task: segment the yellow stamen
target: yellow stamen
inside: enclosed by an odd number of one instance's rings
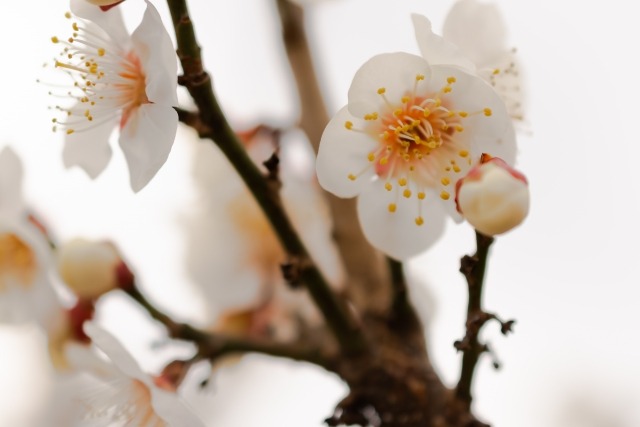
[[[446,200],[448,200],[450,198],[450,194],[448,192],[444,191],[442,191],[440,195],[441,199]]]
[[[397,207],[395,203],[390,203],[388,206],[388,210],[391,214],[392,213],[396,212]]]

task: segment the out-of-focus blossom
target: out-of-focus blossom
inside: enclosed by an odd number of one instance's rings
[[[85,0],[94,5],[95,5],[99,6],[103,11],[107,11],[111,8],[116,6],[121,3],[125,1],[123,0]]]
[[[498,158],[485,158],[481,164],[473,167],[463,179],[459,180],[456,186],[456,204],[458,210],[470,224],[483,234],[490,236],[504,233],[519,225],[527,216],[529,209],[529,191],[527,179],[523,174],[512,168],[502,160]]]
[[[507,45],[507,29],[500,12],[496,5],[475,0],[459,0],[454,4],[446,18],[443,29],[443,39],[455,46],[459,53],[465,56],[469,62],[465,64],[456,63],[478,74],[492,85],[500,95],[503,100],[512,119],[523,120],[523,99],[522,80],[515,49]],[[434,58],[431,57],[431,45],[433,38],[430,26],[420,16],[414,16],[414,23],[419,46],[426,59],[431,62]]]
[[[76,366],[84,366],[93,378],[89,387],[76,387],[68,391],[74,396],[66,396],[65,400],[80,402],[84,412],[80,419],[66,419],[75,427],[95,426],[150,427],[192,427],[205,426],[202,422],[181,400],[173,389],[162,389],[158,384],[167,387],[167,382],[156,380],[142,371],[137,363],[122,345],[110,334],[91,322],[86,322],[83,329],[97,347],[105,353],[110,363],[104,362],[87,352],[78,352],[74,354]],[[78,418],[78,410],[69,412]],[[65,414],[57,414],[58,418]]]
[[[57,306],[57,299],[50,282],[51,251],[46,237],[38,227],[31,221],[22,198],[22,165],[16,154],[10,148],[4,148],[0,153],[0,322],[18,323],[35,320],[43,323]]]
[[[90,341],[89,337],[84,333],[83,326],[84,322],[92,319],[94,314],[95,308],[94,301],[79,299],[73,307],[69,308],[60,308],[54,316],[43,326],[47,334],[49,355],[53,366],[58,372],[65,372],[73,367],[67,355],[69,346],[79,345],[84,346],[88,345]]]
[[[58,255],[58,270],[61,277],[66,284],[78,297],[86,299],[94,299],[118,287],[118,271],[123,261],[116,247],[111,242],[95,242],[82,239],[75,239],[63,245],[60,249]]]
[[[393,53],[377,55],[364,64],[356,73],[348,94],[348,103],[329,123],[322,137],[316,165],[320,184],[327,190],[340,197],[358,197],[358,214],[365,235],[373,245],[394,258],[406,259],[423,251],[439,237],[443,229],[445,211],[458,220],[453,199],[455,184],[479,159],[483,151],[513,161],[516,154],[513,126],[501,99],[489,84],[464,68],[470,63],[449,43],[430,32],[429,60],[406,53]],[[425,17],[413,18],[425,21],[430,26]]]
[[[197,147],[195,170],[196,181],[199,187],[198,206],[191,208],[187,223],[189,234],[187,261],[190,273],[214,311],[219,311],[220,315],[215,328],[219,331],[245,336],[276,337],[284,340],[293,338],[298,332],[300,323],[314,324],[321,318],[306,293],[290,289],[283,279],[281,264],[288,261],[279,241],[257,203],[228,163],[213,147],[201,145]],[[313,153],[301,133],[284,132],[279,151],[280,162],[279,175],[282,185],[280,193],[285,207],[305,243],[329,281],[337,287],[342,284],[342,271],[335,247],[330,239],[330,221],[328,211],[313,175]],[[276,150],[274,130],[260,127],[241,134],[249,154],[258,165],[267,160]]]
[[[53,37],[52,42],[64,46],[60,56],[55,62],[56,67],[68,73],[74,82],[69,90],[72,106],[57,105],[60,116],[54,119],[53,130],[64,130],[66,137],[63,158],[67,168],[77,164],[93,179],[104,170],[112,155],[109,139],[114,127],[119,126],[119,144],[129,165],[131,188],[137,192],[147,185],[167,159],[176,134],[178,118],[173,106],[177,105],[177,64],[173,46],[156,9],[148,1],[141,23],[131,35],[126,32],[119,7],[105,12],[84,0],[71,0],[71,8],[77,19],[72,22],[73,34],[70,38]]]

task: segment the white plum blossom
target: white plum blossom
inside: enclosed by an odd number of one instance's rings
[[[71,106],[55,105],[60,116],[53,119],[53,130],[64,130],[66,135],[63,156],[65,167],[79,166],[93,179],[104,170],[112,155],[109,138],[115,126],[119,127],[119,144],[127,161],[132,189],[137,192],[147,185],[166,161],[173,144],[177,128],[178,118],[173,106],[177,105],[177,63],[172,43],[157,11],[152,4],[146,1],[146,9],[140,24],[131,35],[127,34],[119,7],[105,11],[84,0],[72,0],[68,18],[72,19],[73,35],[68,38],[51,37],[53,42],[64,47],[55,63],[56,67],[68,73],[73,82],[68,94],[73,102]]]
[[[30,321],[44,322],[58,306],[56,296],[50,282],[50,269],[52,264],[50,247],[45,235],[30,218],[22,198],[22,184],[23,172],[21,162],[15,153],[10,148],[5,148],[0,151],[0,322],[19,323]]]
[[[442,232],[446,211],[457,220],[453,196],[456,182],[478,161],[482,153],[491,153],[513,162],[515,148],[513,128],[504,104],[493,88],[482,79],[461,67],[466,61],[453,47],[436,36],[433,40],[433,56],[445,60],[445,64],[430,62],[423,58],[406,53],[388,53],[373,57],[357,71],[348,94],[348,105],[339,111],[327,126],[321,140],[316,167],[320,184],[335,195],[346,198],[358,196],[358,214],[364,233],[372,244],[395,259],[406,259],[421,252],[437,239]]]
[[[529,191],[527,179],[523,174],[512,168],[499,158],[489,159],[487,155],[480,164],[471,169],[467,175],[456,184],[456,204],[458,210],[470,224],[483,234],[493,236],[507,232],[522,223],[529,211]]]
[[[442,38],[434,34],[428,21],[420,15],[413,15],[414,25],[419,46],[424,57],[431,63],[449,63],[446,59],[434,54],[433,43],[434,39],[442,40],[449,45],[448,49],[463,55],[466,59],[463,63],[458,60],[451,63],[478,74],[492,85],[500,95],[505,103],[512,120],[523,120],[523,99],[522,80],[515,49],[507,45],[507,29],[497,5],[476,0],[458,0],[449,11],[444,24]]]
[[[90,388],[76,390],[75,399],[80,401],[86,410],[81,420],[74,420],[74,427],[98,426],[123,427],[193,427],[204,426],[203,422],[191,411],[172,389],[167,389],[166,382],[156,381],[142,371],[137,363],[122,345],[109,333],[91,322],[86,322],[83,329],[96,346],[105,353],[111,363],[101,362],[83,349],[78,347],[70,347],[73,354],[69,355],[75,367],[86,369],[93,378],[93,383]]]

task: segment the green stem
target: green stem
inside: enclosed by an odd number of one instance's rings
[[[274,182],[266,179],[260,170],[250,158],[228,123],[215,97],[210,78],[203,68],[198,45],[185,0],[167,0],[171,13],[178,44],[177,54],[181,61],[184,73],[180,81],[188,90],[197,105],[202,123],[206,125],[200,131],[200,137],[212,139],[226,156],[239,174],[261,207],[283,246],[291,258],[304,267],[300,269],[300,278],[307,288],[312,298],[323,314],[329,327],[338,341],[343,351],[350,353],[362,352],[366,347],[367,343],[357,322],[348,308],[333,292],[328,283],[313,262],[285,212],[279,197],[278,189]]]
[[[460,270],[464,275],[467,281],[469,296],[467,308],[467,316],[466,325],[467,331],[463,342],[457,343],[457,347],[463,351],[462,367],[459,381],[455,390],[456,396],[469,408],[472,400],[471,390],[475,369],[481,354],[486,351],[486,347],[479,342],[478,336],[481,328],[489,318],[482,308],[482,293],[490,246],[494,241],[493,237],[486,236],[476,231],[476,240],[477,250],[473,256],[462,257]]]

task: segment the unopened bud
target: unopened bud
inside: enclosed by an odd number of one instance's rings
[[[112,243],[106,242],[94,242],[81,239],[76,239],[61,247],[58,262],[58,268],[61,278],[78,297],[86,299],[94,299],[118,287],[119,283],[118,270],[122,262],[120,255]]]
[[[519,225],[527,216],[529,209],[529,194],[528,183],[524,175],[509,166],[501,159],[484,155],[481,163],[470,170],[468,174],[457,182],[456,189],[456,206],[458,210],[471,225],[482,234],[492,236],[504,233]]]

